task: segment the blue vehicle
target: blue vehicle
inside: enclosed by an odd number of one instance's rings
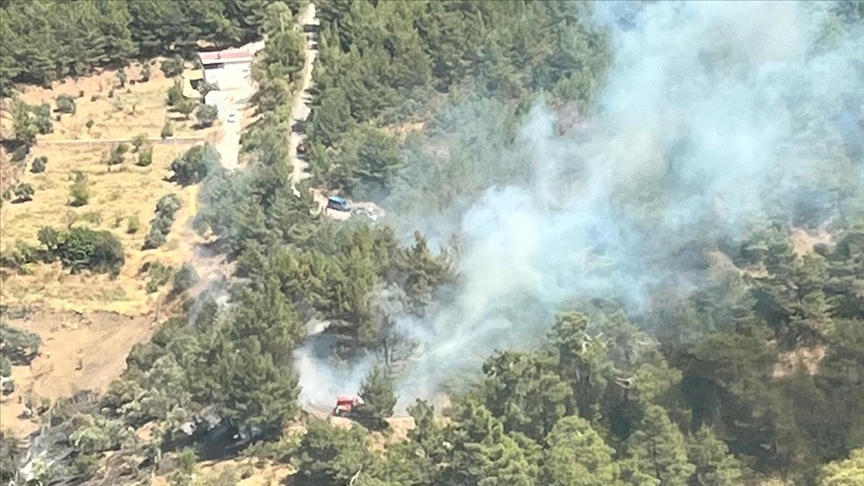
[[[328,198],[327,208],[330,209],[347,212],[351,211],[351,203],[347,200],[340,197],[335,196]]]

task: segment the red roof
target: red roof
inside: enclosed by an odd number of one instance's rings
[[[209,52],[201,52],[199,53],[202,63],[208,63],[229,60],[237,60],[247,58],[251,59],[253,56],[249,51],[240,49],[229,49],[229,50]]]

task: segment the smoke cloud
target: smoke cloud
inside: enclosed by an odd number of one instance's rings
[[[500,153],[502,161],[516,155],[531,170],[531,181],[487,189],[455,222],[463,247],[459,270],[461,282],[455,300],[433,311],[427,319],[399,318],[398,328],[422,344],[401,382],[401,403],[428,397],[457,372],[474,367],[494,349],[531,347],[543,337],[555,314],[575,298],[600,297],[617,299],[635,313],[651,304],[652,291],[662,286],[685,293],[700,286],[699,255],[688,254],[687,248],[723,235],[741,236],[755,223],[774,217],[790,218],[801,194],[816,195],[829,204],[841,193],[864,200],[864,164],[847,150],[850,140],[863,140],[860,118],[864,101],[864,44],[861,32],[839,28],[827,2],[684,2],[652,4],[637,8],[617,1],[597,3],[594,20],[608,27],[613,39],[614,61],[598,101],[583,130],[561,136],[555,131],[556,115],[542,103],[534,107],[520,131],[514,153]],[[316,386],[314,367],[308,360],[302,368],[304,388]]]

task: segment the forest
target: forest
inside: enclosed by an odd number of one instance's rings
[[[195,230],[216,237],[211,249],[235,263],[232,285],[182,301],[183,312],[165,320],[149,342],[134,346],[122,376],[102,395],[85,392],[51,405],[39,436],[29,445],[5,432],[0,439],[0,480],[9,485],[26,462],[33,484],[151,484],[151,473],[165,471],[170,485],[237,485],[238,477],[194,475],[196,460],[244,456],[293,467],[286,484],[377,486],[473,485],[850,486],[864,483],[864,140],[862,2],[712,7],[647,2],[531,2],[319,0],[320,40],[308,137],[312,179],[293,193],[287,135],[292,125],[288,96],[303,62],[288,37],[256,61],[258,121],[243,134],[244,170],[225,172],[208,146],[193,148],[171,167],[182,184],[201,184]],[[1,86],[43,83],[138,57],[188,52],[200,39],[226,46],[282,31],[262,11],[300,11],[301,4],[262,0],[83,2],[2,1]],[[303,376],[296,356],[323,347],[327,356],[314,356],[324,371],[369,365],[357,391],[366,400],[354,427],[345,429],[311,416],[302,398],[318,377]],[[74,230],[40,234],[39,258],[86,270],[113,272],[123,257],[109,237]],[[315,213],[311,186],[378,203],[389,211],[385,222],[334,221]],[[3,326],[2,365],[26,360],[38,351],[38,340]],[[374,434],[389,434],[386,418],[402,414],[415,421],[406,438],[373,447]],[[189,269],[173,283],[179,300],[194,278]],[[78,244],[108,259],[73,259]],[[788,47],[788,26],[812,29]],[[656,70],[642,63],[663,48]],[[823,242],[801,236],[827,233]],[[443,393],[447,407],[433,404]],[[289,432],[299,422],[306,433]]]

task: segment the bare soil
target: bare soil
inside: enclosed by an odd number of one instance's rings
[[[4,319],[11,325],[38,334],[42,340],[40,354],[27,366],[13,366],[12,373],[16,386],[14,392],[0,399],[0,424],[21,438],[39,429],[37,422],[22,417],[28,393],[38,397],[47,397],[53,402],[62,397],[68,397],[78,391],[88,390],[103,392],[111,382],[119,376],[126,367],[126,357],[135,344],[149,340],[155,329],[152,315],[129,317],[115,313],[103,312],[81,314],[70,312],[38,311],[26,318]]]

